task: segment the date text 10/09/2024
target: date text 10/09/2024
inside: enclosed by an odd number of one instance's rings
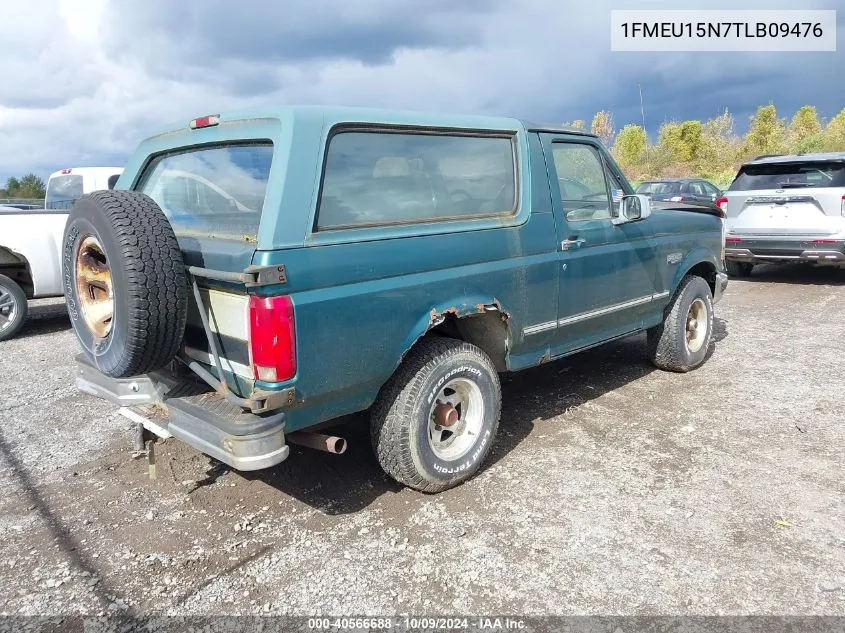
[[[405,616],[401,617],[345,618],[308,618],[307,629],[321,631],[356,630],[385,630],[396,629],[405,631],[426,630],[523,630],[526,626],[525,621],[519,618],[503,617],[476,617],[470,618],[454,617],[450,618],[432,617],[416,617]]]
[[[801,22],[792,23],[782,22],[714,22],[625,22],[620,25],[625,38],[693,38],[725,38],[730,37],[743,38],[821,38],[824,34],[821,23]]]

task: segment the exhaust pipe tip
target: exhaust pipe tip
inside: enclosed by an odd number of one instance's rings
[[[286,438],[288,442],[334,454],[343,454],[346,450],[347,446],[347,442],[344,438],[303,431],[287,434]]]

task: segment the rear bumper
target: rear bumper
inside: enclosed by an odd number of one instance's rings
[[[257,470],[273,466],[285,460],[289,453],[284,434],[286,415],[282,412],[264,415],[250,413],[232,404],[219,394],[207,391],[207,387],[190,379],[178,378],[166,372],[158,372],[126,379],[115,379],[104,375],[88,362],[84,356],[78,355],[76,385],[81,391],[107,400],[131,412],[127,417],[142,424],[152,432],[162,436],[164,432],[180,439],[200,451],[238,470],[245,471]]]
[[[750,263],[783,262],[807,262],[832,265],[845,265],[845,240],[796,240],[778,239],[744,238],[739,242],[726,247],[725,254],[726,259]]]

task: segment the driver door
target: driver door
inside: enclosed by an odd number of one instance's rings
[[[647,304],[653,300],[657,273],[652,229],[648,219],[624,224],[614,224],[622,196],[626,193],[620,179],[612,170],[597,140],[589,137],[562,137],[546,133],[543,142],[552,194],[559,251],[559,294],[558,321],[552,346],[553,357],[562,355],[641,329]]]

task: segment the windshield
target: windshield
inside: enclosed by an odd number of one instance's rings
[[[45,209],[70,209],[77,200],[83,196],[83,177],[80,175],[63,175],[53,177],[49,179],[45,198]]]
[[[804,163],[748,165],[743,167],[730,187],[729,191],[737,191],[815,187],[845,187],[845,163],[837,162],[802,162]]]
[[[640,185],[637,189],[637,193],[640,194],[660,195],[674,193],[680,192],[681,184],[676,182],[648,182]]]
[[[270,140],[256,143],[244,143],[190,150],[159,156],[152,161],[142,176],[140,190],[155,200],[168,218],[177,234],[199,234],[217,237],[256,238],[268,180],[273,151]]]

